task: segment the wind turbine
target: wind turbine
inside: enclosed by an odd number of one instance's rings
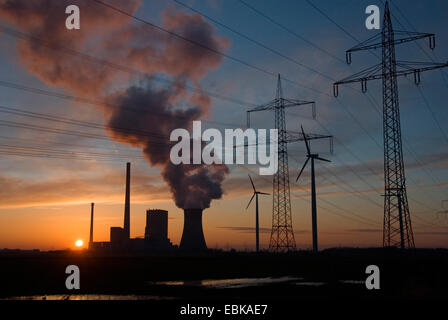
[[[316,252],[318,251],[317,230],[317,214],[316,195],[315,174],[314,163],[314,159],[328,162],[332,161],[319,157],[319,154],[311,154],[309,143],[302,126],[301,127],[303,137],[307,150],[307,159],[304,164],[295,182],[297,182],[302,173],[311,158],[311,180],[312,202],[312,225],[313,247],[313,251]]]
[[[250,175],[248,175],[252,186],[254,191],[254,192],[246,208],[246,210],[247,210],[251,203],[254,197],[256,198],[256,252],[259,252],[259,214],[258,195],[270,195],[267,193],[265,193],[257,191],[251,178]]]

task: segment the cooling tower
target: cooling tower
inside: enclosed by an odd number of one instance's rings
[[[206,243],[204,237],[202,225],[202,209],[184,209],[184,225],[183,232],[180,244],[180,249],[187,251],[199,251],[207,249]]]

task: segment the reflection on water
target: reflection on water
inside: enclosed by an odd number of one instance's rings
[[[72,295],[45,295],[25,296],[21,296],[6,298],[3,300],[154,300],[175,299],[170,297],[151,296],[137,295],[117,295],[95,294],[84,294],[86,295],[78,294]]]
[[[284,277],[274,278],[269,277],[265,278],[247,278],[235,279],[213,280],[206,280],[202,281],[202,285],[207,287],[220,288],[239,288],[253,286],[267,285],[279,283],[284,283],[293,282],[301,279],[302,278],[288,277]]]
[[[285,276],[276,278],[272,277],[258,278],[247,278],[225,279],[200,280],[171,281],[167,281],[147,282],[151,285],[176,286],[195,286],[211,288],[218,289],[228,289],[249,287],[270,285],[277,284],[298,284],[302,283],[303,278]]]
[[[360,284],[364,285],[365,283],[365,281],[361,280],[340,280],[341,283],[346,284]]]
[[[197,287],[215,289],[230,289],[250,287],[260,286],[279,285],[305,286],[318,287],[326,285],[326,282],[312,281],[305,281],[304,278],[286,276],[282,277],[248,278],[220,279],[198,280],[170,281],[145,282],[149,285],[154,286],[174,286]],[[47,295],[21,296],[6,298],[6,300],[152,300],[175,299],[174,297],[139,295],[120,295],[98,294],[77,294],[71,295],[61,294],[59,295]],[[350,285],[363,285],[365,281],[359,280],[340,280],[339,283]]]
[[[297,282],[296,285],[305,286],[322,286],[326,284],[325,282]]]

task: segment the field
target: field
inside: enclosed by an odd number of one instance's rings
[[[331,249],[315,254],[305,251],[288,254],[221,252],[211,252],[199,255],[176,254],[158,255],[97,255],[80,251],[29,253],[0,253],[0,271],[1,277],[0,296],[4,298],[59,295],[68,298],[73,295],[104,295],[109,298],[124,296],[131,299],[179,299],[219,301],[223,299],[248,299],[256,301],[271,301],[305,299],[445,299],[448,286],[448,250],[420,250],[403,252],[392,249]],[[65,268],[69,265],[77,265],[80,270],[81,290],[68,290],[65,286]],[[367,276],[365,270],[368,265],[377,265],[380,269],[380,290],[367,290],[364,283]]]

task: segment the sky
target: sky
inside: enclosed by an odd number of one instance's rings
[[[204,128],[246,128],[246,110],[271,101],[275,96],[277,74],[281,73],[284,97],[316,102],[317,116],[314,120],[310,106],[286,110],[288,130],[298,131],[302,124],[306,132],[334,135],[334,151],[330,152],[328,141],[313,141],[312,149],[333,162],[316,164],[318,203],[319,244],[321,248],[347,246],[380,246],[382,241],[383,197],[382,99],[380,81],[368,82],[368,93],[363,94],[359,83],[340,87],[338,99],[332,96],[332,83],[377,63],[380,52],[356,52],[349,67],[345,62],[345,51],[378,32],[365,27],[365,7],[374,3],[384,10],[382,1],[339,0],[257,1],[222,0],[200,1],[183,0],[105,1],[144,20],[195,40],[196,46],[92,1],[0,1],[0,225],[0,248],[38,248],[43,250],[73,248],[76,239],[88,240],[91,201],[95,203],[95,241],[109,241],[109,227],[122,225],[124,204],[125,162],[131,162],[131,237],[143,237],[147,208],[169,210],[169,237],[174,245],[180,242],[183,224],[182,206],[196,195],[211,198],[203,217],[204,233],[209,248],[254,250],[255,207],[245,210],[252,192],[247,175],[251,174],[260,191],[272,193],[272,176],[259,176],[257,166],[235,165],[211,168],[206,172],[197,172],[209,185],[206,196],[193,187],[191,195],[176,188],[178,181],[188,182],[192,172],[179,172],[166,162],[166,147],[160,147],[160,138],[143,137],[134,132],[149,132],[164,136],[177,126],[187,125],[194,119],[202,119]],[[448,247],[448,221],[442,201],[448,199],[448,146],[447,71],[426,71],[418,88],[411,78],[399,78],[400,111],[408,195],[416,247]],[[391,5],[394,29],[436,33],[436,49],[429,50],[427,40],[398,45],[397,60],[446,62],[448,56],[447,1],[414,1],[394,0]],[[310,170],[306,169],[298,183],[294,181],[305,159],[304,142],[288,144],[291,191],[292,220],[297,248],[311,249]],[[261,248],[268,248],[272,221],[272,196],[260,197]],[[78,4],[81,10],[81,30],[66,30],[64,8],[70,4]],[[252,114],[251,125],[257,128],[273,128],[274,114],[268,111]],[[218,55],[196,44],[205,44],[225,54]],[[110,105],[100,106],[91,101],[107,101]],[[130,132],[115,129],[120,127],[136,128]],[[136,108],[142,113],[132,112],[126,108]],[[67,95],[87,100],[67,99]]]

